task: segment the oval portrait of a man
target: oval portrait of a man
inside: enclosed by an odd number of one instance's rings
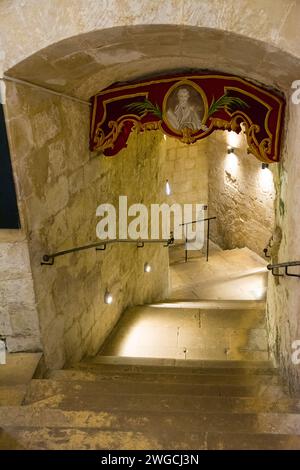
[[[167,99],[165,111],[165,114],[167,122],[172,128],[178,131],[182,131],[184,128],[188,128],[195,132],[199,130],[203,127],[202,123],[205,111],[204,103],[201,94],[192,86],[183,84],[173,89]]]

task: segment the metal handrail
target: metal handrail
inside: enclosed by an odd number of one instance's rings
[[[98,251],[104,251],[107,245],[117,243],[127,243],[136,244],[137,248],[143,248],[145,244],[150,243],[164,243],[163,247],[168,247],[174,243],[174,238],[172,234],[169,239],[160,239],[156,240],[142,239],[133,240],[127,239],[114,239],[102,241],[90,244],[72,248],[51,254],[44,254],[42,260],[41,265],[53,265],[55,258],[68,254],[94,248]]]
[[[206,249],[206,261],[208,261],[209,255],[209,243],[210,225],[210,221],[215,219],[218,217],[214,216],[211,216],[213,217],[209,217],[192,221],[180,224],[180,226],[187,226],[187,225],[196,223],[201,222],[207,222],[207,230]],[[185,231],[185,247],[186,247],[188,242],[187,235],[187,228]],[[185,249],[185,262],[189,261],[188,260],[188,251],[189,250]]]
[[[209,217],[205,218],[192,221],[188,222],[187,222],[180,224],[180,226],[187,225],[199,222],[209,221],[210,220],[218,218],[215,216],[211,216],[213,217]]]
[[[288,269],[290,267],[300,266],[300,261],[289,261],[287,262],[279,263],[275,264],[271,264],[267,265],[267,269],[271,271],[273,276],[277,276],[279,277],[284,276],[284,274],[282,274],[278,272],[274,272],[274,269],[278,269],[284,268],[285,272],[285,275],[287,275],[287,276],[300,278],[300,274],[296,274],[292,273],[289,272]]]

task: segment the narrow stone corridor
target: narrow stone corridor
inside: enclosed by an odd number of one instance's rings
[[[183,246],[170,247],[170,298],[163,302],[146,306],[137,306],[126,310],[112,333],[101,350],[102,355],[117,356],[172,358],[207,360],[267,360],[269,357],[268,350],[265,311],[265,299],[267,280],[266,262],[248,248],[223,251],[213,244],[208,263],[203,253],[189,251],[190,260],[185,264]]]

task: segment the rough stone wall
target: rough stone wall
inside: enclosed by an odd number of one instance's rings
[[[208,201],[208,165],[206,148],[207,146],[207,140],[201,140],[192,145],[185,144],[176,139],[165,136],[161,143],[160,152],[160,158],[162,169],[162,180],[164,185],[164,189],[161,201],[171,205],[175,204],[179,204],[184,215],[184,204],[193,204],[192,210],[191,214],[187,213],[187,221],[194,220],[200,215],[196,213],[196,204],[202,204],[206,205]],[[166,180],[168,180],[171,190],[171,195],[166,195],[165,188]],[[174,218],[171,214],[171,229],[174,233]],[[181,240],[175,240],[175,243],[181,243]],[[184,236],[184,229],[182,232],[182,241]],[[199,217],[205,217],[205,213]]]
[[[275,79],[272,66],[277,62],[274,56],[274,47],[299,57],[300,53],[298,20],[300,9],[300,3],[294,0],[241,0],[237,9],[235,0],[166,0],[162,2],[150,0],[135,1],[131,0],[70,0],[66,1],[56,0],[43,0],[43,9],[36,0],[28,0],[24,3],[17,0],[7,0],[1,3],[0,15],[2,19],[1,33],[3,70],[6,70],[38,50],[73,36],[108,28],[132,25],[170,25],[183,26],[186,31],[187,26],[219,30],[228,33],[219,42],[212,41],[209,45],[205,40],[205,47],[199,47],[199,41],[191,40],[188,30],[185,47],[180,34],[179,43],[169,42],[169,34],[159,37],[159,43],[150,41],[144,37],[144,51],[137,52],[136,47],[128,48],[128,44],[132,38],[129,31],[123,31],[123,52],[111,54],[105,39],[107,32],[101,42],[100,57],[96,59],[103,65],[117,65],[126,61],[135,63],[134,67],[140,72],[141,68],[136,64],[138,60],[145,59],[145,64],[152,51],[166,45],[163,60],[166,66],[173,67],[174,56],[188,56],[191,61],[198,52],[203,53],[203,66],[213,63],[218,65],[218,70],[226,70],[231,74],[233,62],[240,65],[240,70],[250,70],[249,61],[252,56],[252,73],[263,76],[267,75]],[[268,43],[265,53],[254,54],[251,41]],[[231,39],[229,32],[239,34],[247,38],[241,50],[241,41],[237,46],[236,39]],[[77,41],[77,51],[90,44],[88,37]],[[79,53],[83,66],[89,67],[87,60]],[[281,68],[276,79],[280,79],[286,71]],[[39,66],[45,65],[45,56],[38,61]],[[67,54],[75,51],[65,48]],[[60,67],[60,61],[55,66],[57,71]],[[117,42],[113,40],[114,32],[110,43]]]
[[[276,263],[300,260],[300,238],[299,225],[300,161],[299,156],[300,138],[299,134],[300,118],[300,107],[290,101],[287,116],[287,128],[282,156],[283,160],[277,168],[275,181],[277,194],[276,203],[276,227],[274,231],[274,241],[271,250],[272,258],[271,262]],[[300,386],[300,365],[293,364],[292,359],[293,348],[292,343],[296,340],[300,340],[300,298],[299,279],[291,277],[273,277],[270,272],[268,285],[267,304],[270,347],[288,385],[292,393],[299,394]],[[299,268],[293,268],[291,272],[299,273]]]
[[[245,136],[235,134],[236,148],[234,154],[227,154],[227,147],[232,137],[232,133],[218,131],[208,138],[209,170],[209,216],[216,215],[217,219],[211,223],[211,239],[224,249],[241,248],[246,246],[261,256],[272,234],[274,226],[274,204],[275,194],[272,174],[269,169],[262,170],[260,162],[252,155],[247,155]]]
[[[37,351],[41,350],[39,324],[36,312],[35,297],[34,293],[32,276],[28,252],[28,245],[25,233],[21,230],[0,230],[0,263],[1,267],[0,274],[0,338],[4,338],[6,342],[6,346],[9,352],[24,351]]]
[[[185,144],[176,139],[172,138],[166,136],[161,145],[162,175],[165,182],[168,178],[171,188],[171,194],[166,200],[171,204],[176,203],[183,204],[188,203],[197,204],[208,204],[208,174],[207,151],[207,139],[201,140],[191,145]]]
[[[89,116],[89,107],[20,86],[10,85],[7,89],[7,105],[8,125],[12,143],[12,157],[20,198],[20,207],[25,222],[24,226],[28,239],[36,299],[44,352],[48,367],[61,367],[65,362],[79,360],[84,354],[95,354],[103,341],[115,324],[123,310],[129,305],[155,301],[166,296],[168,285],[168,254],[165,248],[157,246],[138,249],[134,246],[116,245],[108,247],[105,252],[88,251],[58,258],[52,267],[40,265],[41,255],[96,241],[96,209],[99,204],[108,202],[116,204],[119,195],[128,194],[129,204],[136,202],[155,202],[160,183],[157,150],[161,137],[159,133],[146,133],[137,140],[133,135],[127,148],[114,158],[107,158],[91,155],[88,150]],[[103,298],[106,288],[112,292],[115,302],[111,305],[104,305]],[[151,262],[154,271],[150,274],[144,274],[143,268],[145,261]]]

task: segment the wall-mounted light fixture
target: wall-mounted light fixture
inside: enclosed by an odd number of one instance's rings
[[[151,266],[147,261],[144,265],[144,271],[145,273],[149,273],[152,271],[152,267]]]
[[[262,163],[262,169],[268,169],[269,168],[269,164],[266,163]]]
[[[167,196],[169,196],[171,193],[171,189],[168,179],[166,180],[165,191]]]
[[[108,291],[106,290],[105,294],[104,295],[104,300],[105,304],[112,304],[113,300],[113,298],[112,294]]]
[[[234,153],[235,149],[234,147],[230,146],[228,146],[227,149],[227,153],[229,154]]]
[[[166,142],[167,138],[166,134],[164,134],[164,135],[164,139]]]

